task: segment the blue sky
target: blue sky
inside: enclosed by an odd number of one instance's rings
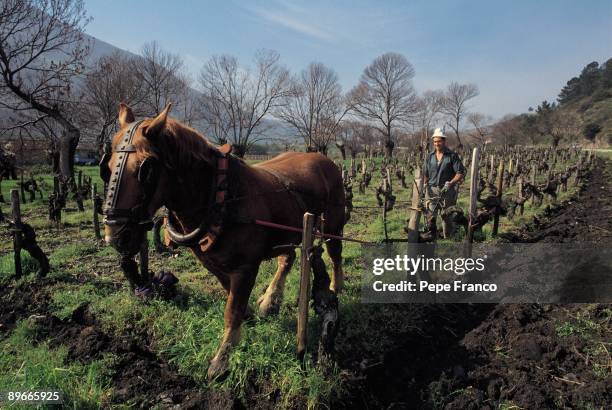
[[[499,117],[507,113],[520,113],[546,99],[554,99],[563,85],[591,61],[603,62],[612,56],[612,0],[568,1],[343,1],[231,1],[85,0],[86,7],[93,20],[87,27],[87,33],[120,48],[135,52],[147,41],[157,40],[163,48],[181,55],[194,79],[206,60],[214,54],[230,54],[249,64],[257,49],[266,48],[278,51],[284,64],[296,73],[315,60],[336,69],[345,92],[356,84],[362,71],[376,56],[389,51],[401,53],[413,64],[416,72],[414,83],[419,92],[444,87],[452,81],[477,83],[481,93],[471,104],[473,110]]]

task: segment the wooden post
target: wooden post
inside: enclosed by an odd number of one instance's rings
[[[382,187],[384,197],[383,206],[383,220],[384,236],[386,242],[388,240],[387,219],[387,191],[388,187],[387,184],[387,180],[385,177],[383,180],[383,189]]]
[[[96,207],[97,186],[94,182],[94,184],[92,184],[91,193],[92,200],[93,214],[93,219],[94,231],[96,239],[100,240],[101,238],[99,222],[98,213]]]
[[[419,239],[419,225],[421,213],[420,210],[420,198],[423,191],[423,179],[421,176],[421,171],[419,167],[417,167],[414,172],[414,178],[412,194],[412,200],[410,217],[408,223],[408,243],[418,243]]]
[[[531,169],[531,186],[532,184],[535,188],[536,180],[536,165],[534,164]],[[535,195],[532,195],[531,202],[532,205],[535,206],[536,200]]]
[[[23,169],[20,174],[20,186],[21,202],[26,203],[25,192],[24,182]]]
[[[519,176],[518,183],[518,188],[519,198],[522,198],[523,194],[523,177],[521,176]],[[520,211],[519,211],[521,216],[523,215],[524,211],[524,203],[521,203],[519,206]]]
[[[495,167],[494,164],[495,156],[493,153],[490,158],[490,166],[488,178],[488,181],[492,183],[494,180],[494,171]]]
[[[12,216],[14,224],[14,236],[13,240],[14,250],[14,254],[15,276],[18,278],[22,276],[21,256],[21,219],[20,210],[19,193],[15,188],[10,191],[11,195],[11,206]]]
[[[476,218],[477,203],[479,180],[479,168],[478,170],[480,156],[480,152],[479,148],[474,148],[472,157],[470,173],[470,195],[468,219],[468,227],[465,240],[466,244],[466,256],[471,257],[472,252],[473,232],[473,223]]]
[[[82,185],[82,171],[80,170],[78,171],[77,180],[77,187],[80,192]]]
[[[583,156],[579,156],[578,159],[577,166],[574,177],[574,186],[577,186],[579,182],[579,174],[581,173],[582,157]]]
[[[502,194],[504,176],[503,174],[504,172],[504,166],[505,164],[502,158],[499,165],[497,183],[497,197],[501,202]],[[493,222],[492,235],[493,237],[497,236],[498,232],[499,222],[499,212],[495,212]]]
[[[391,172],[389,167],[387,167],[386,170],[386,176],[388,188],[391,189],[392,187],[392,185]]]
[[[58,176],[54,176],[54,192],[56,200],[56,203],[59,202],[59,199],[62,194],[61,191],[61,186],[60,181]],[[57,209],[57,228],[59,228],[61,224],[61,209]]]
[[[297,354],[299,359],[303,360],[306,352],[307,344],[307,335],[308,313],[310,294],[310,281],[311,263],[309,257],[309,252],[313,243],[313,230],[315,215],[310,213],[305,213],[303,219],[302,244],[301,251],[300,283],[298,305],[297,332]]]
[[[53,187],[54,192],[56,195],[60,195],[60,189],[59,180],[58,176],[54,176],[53,183],[54,189]]]

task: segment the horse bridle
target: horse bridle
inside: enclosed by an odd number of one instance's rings
[[[100,176],[108,184],[106,198],[103,208],[106,225],[140,225],[147,229],[153,228],[153,223],[147,212],[147,205],[154,191],[159,167],[155,158],[147,157],[139,167],[138,180],[143,186],[145,195],[141,203],[130,209],[117,208],[120,184],[129,154],[137,151],[132,141],[138,127],[143,121],[139,121],[130,124],[124,134],[123,138],[114,152],[118,154],[116,162],[111,172],[108,166],[112,153],[105,153],[100,163]],[[208,250],[214,243],[223,230],[226,209],[225,202],[228,190],[227,181],[228,155],[231,150],[231,145],[227,144],[214,151],[217,154],[215,172],[207,210],[208,217],[203,219],[198,227],[192,232],[183,234],[178,232],[172,225],[172,212],[169,213],[166,229],[172,241],[181,246],[192,246],[197,244],[203,252]]]
[[[103,213],[106,225],[125,225],[129,224],[142,226],[146,229],[151,229],[153,225],[151,218],[147,214],[146,208],[154,189],[153,182],[157,167],[155,163],[155,158],[147,157],[140,166],[138,176],[138,181],[143,184],[144,192],[144,198],[139,204],[132,208],[118,208],[117,204],[119,196],[120,183],[126,166],[129,154],[137,151],[135,147],[132,143],[135,133],[142,121],[139,121],[129,124],[127,129],[124,133],[122,140],[114,151],[117,155],[117,160],[111,171],[108,166],[112,153],[108,152],[104,154],[100,163],[100,175],[107,185],[107,192],[105,201],[103,205]]]

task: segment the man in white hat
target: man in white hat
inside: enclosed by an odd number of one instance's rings
[[[426,200],[428,205],[429,211],[427,219],[429,233],[435,239],[437,234],[436,221],[437,216],[441,211],[444,222],[443,227],[443,234],[445,239],[454,233],[454,224],[450,217],[444,214],[444,210],[456,204],[458,193],[458,186],[463,179],[465,173],[465,168],[457,154],[446,147],[446,137],[440,128],[436,128],[432,136],[432,139],[435,150],[427,155],[423,166],[424,180],[426,188]]]

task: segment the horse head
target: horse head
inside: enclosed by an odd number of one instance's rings
[[[163,201],[159,187],[163,184],[164,175],[160,171],[159,156],[152,141],[160,137],[164,131],[170,106],[166,107],[157,117],[136,122],[131,108],[122,103],[120,105],[118,119],[120,129],[112,139],[112,151],[105,154],[100,164],[100,176],[108,186],[103,211],[105,218],[105,240],[123,255],[132,256],[138,252],[155,211],[161,206]]]
[[[119,110],[119,123],[120,129],[113,139],[112,152],[105,154],[100,165],[100,174],[108,185],[107,193],[103,208],[105,219],[105,240],[123,255],[132,256],[137,253],[148,229],[152,227],[152,218],[161,205],[181,215],[181,223],[178,229],[168,225],[166,229],[173,241],[179,244],[186,244],[200,239],[204,227],[200,226],[203,214],[208,209],[214,188],[213,179],[217,171],[217,161],[224,154],[194,130],[169,117],[170,105],[154,118],[136,121],[131,108],[122,103]],[[192,232],[184,233],[178,231],[187,231],[188,226]]]

